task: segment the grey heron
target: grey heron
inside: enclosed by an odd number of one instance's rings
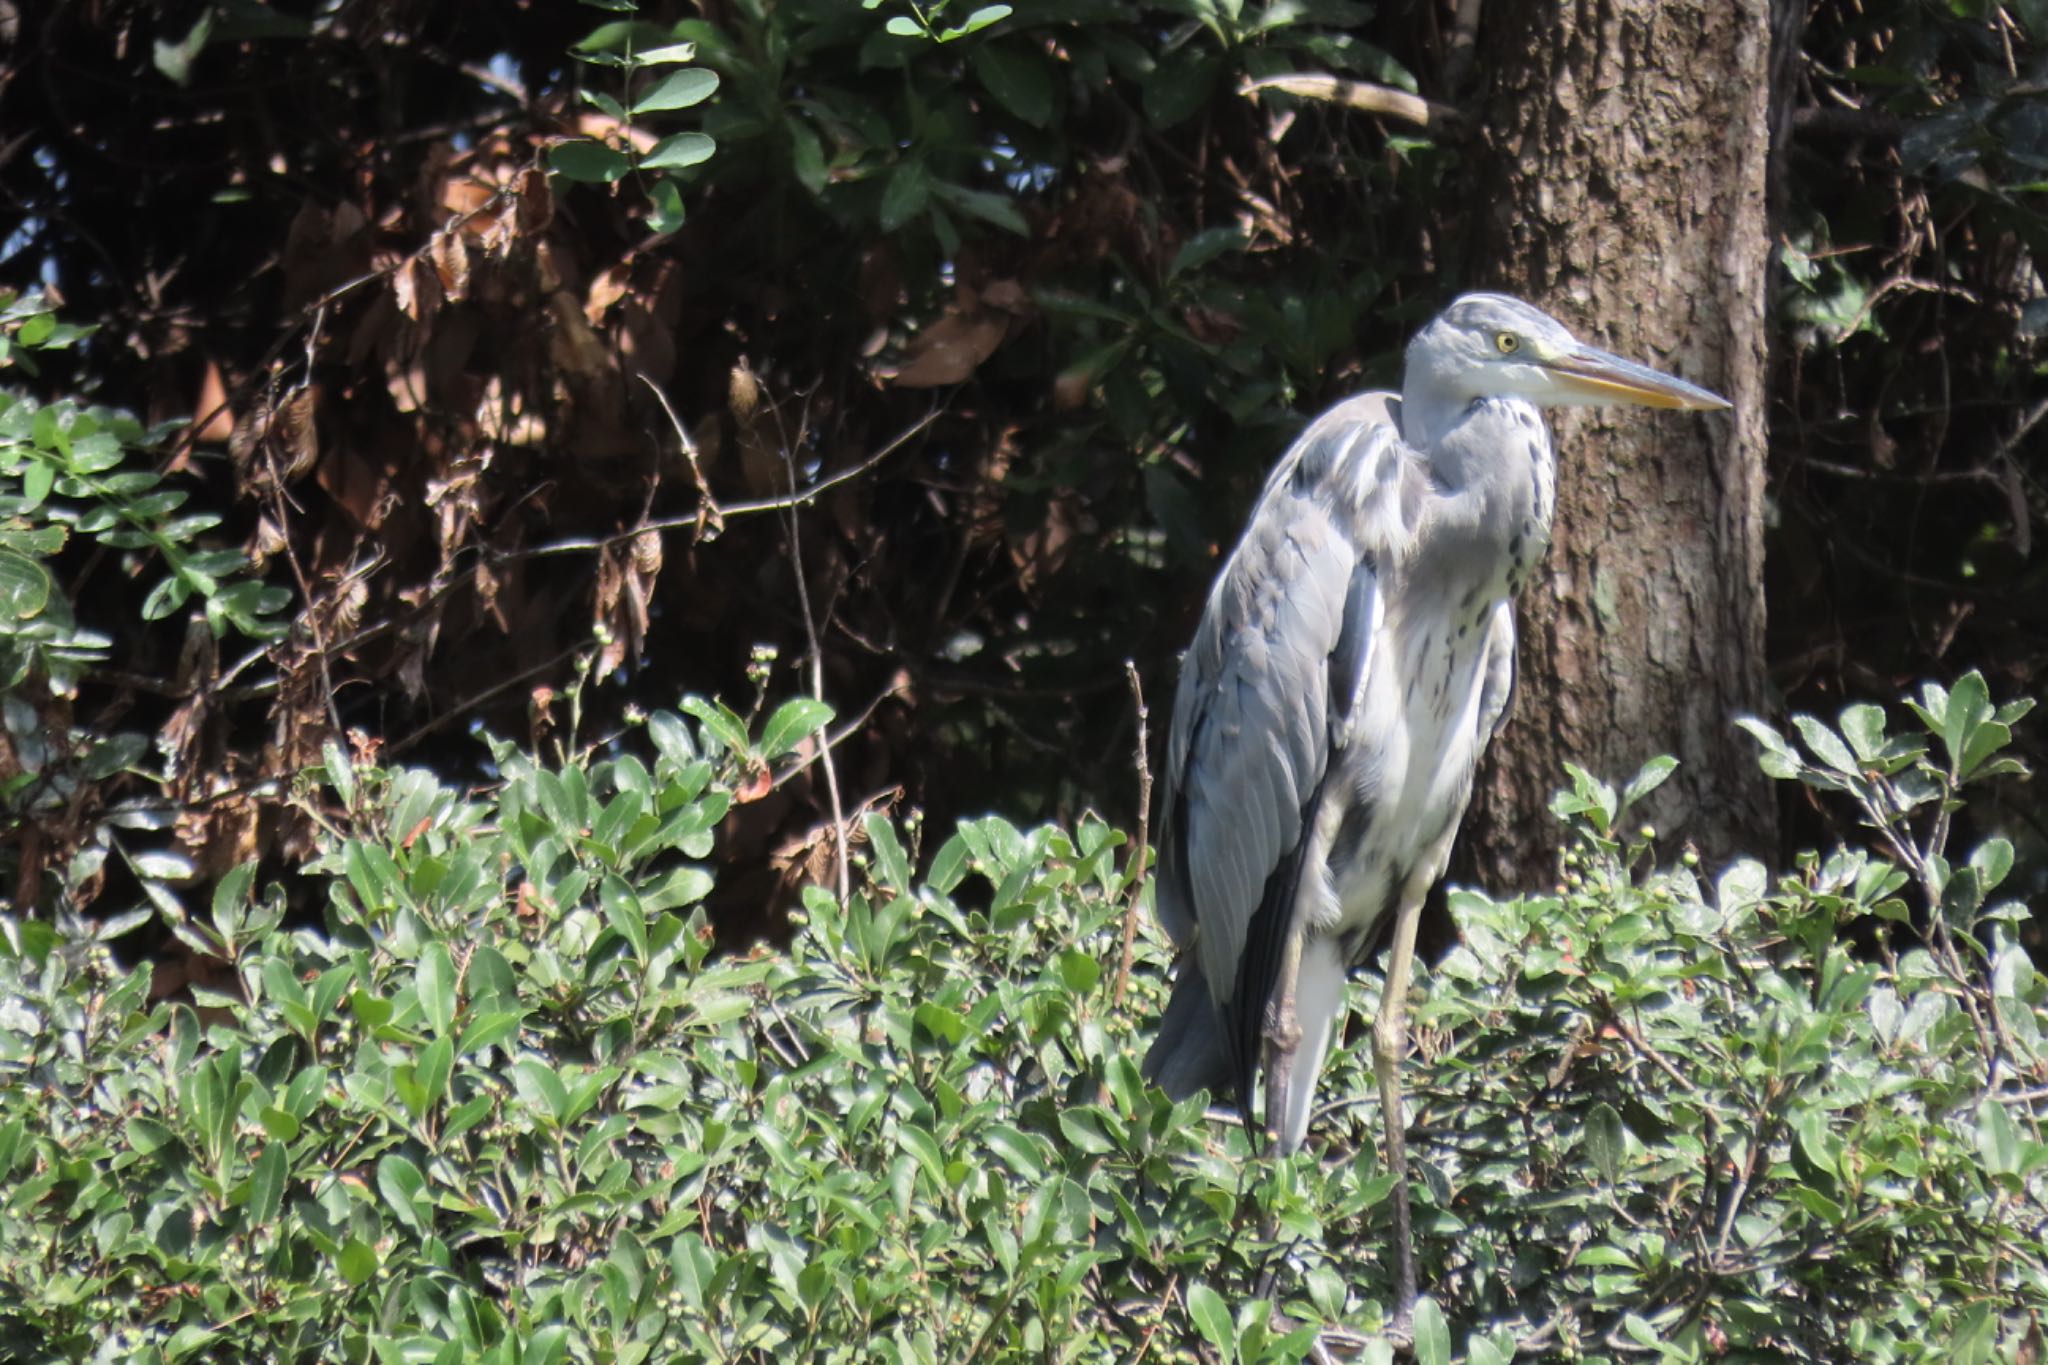
[[[1401,394],[1369,393],[1341,402],[1317,419],[1280,459],[1212,592],[1180,673],[1162,784],[1156,914],[1181,952],[1177,981],[1142,1070],[1171,1096],[1235,1090],[1249,1126],[1262,1068],[1264,1126],[1285,1153],[1303,1144],[1319,1071],[1342,1011],[1346,976],[1392,934],[1373,1045],[1396,1227],[1394,1330],[1406,1333],[1416,1296],[1399,1073],[1416,924],[1428,889],[1443,874],[1481,752],[1506,718],[1516,663],[1513,599],[1547,549],[1556,493],[1553,443],[1537,406],[1624,403],[1697,411],[1730,407],[1718,395],[1581,343],[1547,314],[1510,296],[1466,294],[1417,334],[1407,349]]]

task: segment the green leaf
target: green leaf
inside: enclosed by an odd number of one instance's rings
[[[544,1116],[559,1122],[568,1109],[570,1101],[567,1089],[552,1067],[535,1059],[527,1058],[518,1062],[513,1069],[514,1087],[528,1102],[540,1110]]]
[[[1592,1106],[1585,1121],[1584,1140],[1586,1149],[1605,1182],[1611,1185],[1618,1179],[1626,1152],[1626,1133],[1618,1112],[1609,1104],[1603,1101]]]
[[[709,159],[716,150],[716,141],[710,136],[701,132],[689,131],[665,137],[654,145],[640,163],[643,170],[666,169],[681,169],[697,165]]]
[[[1948,694],[1940,728],[1944,744],[1959,769],[1968,770],[1962,761],[1971,740],[1980,727],[1994,719],[1994,710],[1989,699],[1988,688],[1981,673],[1973,670],[1958,680]]]
[[[1061,1108],[1057,1119],[1061,1133],[1073,1149],[1087,1155],[1102,1155],[1116,1150],[1116,1143],[1104,1130],[1102,1112],[1095,1106]]]
[[[934,181],[931,191],[942,201],[974,217],[1020,236],[1030,236],[1030,226],[1011,198],[1000,194],[972,189],[949,182]]]
[[[556,1365],[565,1358],[568,1349],[569,1327],[556,1323],[540,1327],[529,1337],[520,1358],[519,1365]]]
[[[1433,1298],[1424,1296],[1416,1302],[1413,1318],[1413,1348],[1416,1365],[1449,1365],[1451,1358],[1451,1341],[1449,1327],[1441,1308]]]
[[[830,722],[834,713],[829,705],[815,698],[798,697],[784,703],[776,709],[764,727],[759,744],[760,756],[771,760],[793,751],[804,738]]]
[[[1811,716],[1801,714],[1793,716],[1792,720],[1810,751],[1823,763],[1839,772],[1852,777],[1860,776],[1862,771],[1855,756],[1836,733]]]
[[[1676,758],[1666,755],[1659,755],[1648,760],[1624,789],[1621,799],[1622,808],[1630,807],[1660,787],[1679,766]]]
[[[1093,990],[1100,979],[1103,969],[1102,961],[1080,950],[1066,950],[1059,955],[1058,968],[1062,982],[1071,993],[1084,995]]]
[[[568,180],[586,183],[613,183],[627,175],[633,167],[630,159],[620,151],[590,139],[578,139],[556,144],[548,153],[548,163],[551,170]]]
[[[375,1275],[379,1267],[379,1259],[374,1248],[359,1238],[351,1237],[336,1257],[337,1268],[346,1282],[353,1286],[362,1285]]]
[[[1009,4],[996,4],[975,9],[959,26],[945,30],[939,36],[940,42],[949,42],[975,33],[1008,17],[1013,11]]]
[[[1977,871],[1982,889],[1987,892],[1996,888],[2010,872],[2014,862],[2014,847],[2010,841],[2002,837],[1994,837],[1979,844],[1969,857],[1969,866]]]
[[[281,1209],[288,1171],[285,1143],[276,1140],[267,1143],[253,1166],[248,1214],[251,1221],[258,1226],[269,1225]]]
[[[455,968],[448,948],[440,942],[432,942],[422,950],[415,971],[415,990],[431,1031],[438,1036],[450,1030],[457,1008],[457,984]]]
[[[608,873],[600,885],[600,898],[606,921],[631,947],[635,961],[645,965],[649,956],[649,943],[646,911],[622,879]]]
[[[1226,1361],[1234,1359],[1236,1351],[1236,1338],[1230,1314],[1222,1296],[1207,1284],[1198,1282],[1188,1287],[1186,1301],[1189,1316],[1204,1339],[1208,1341]]]
[[[1490,1341],[1478,1332],[1468,1334],[1467,1349],[1467,1365],[1509,1365],[1510,1357],[1502,1352]]]
[[[341,745],[337,741],[329,739],[322,746],[322,768],[329,784],[340,798],[344,807],[353,810],[355,803],[355,778],[353,765]]]
[[[1977,1108],[1977,1147],[1987,1169],[1996,1175],[2018,1172],[2020,1159],[2020,1134],[2008,1111],[1998,1099],[1986,1097]]]
[[[681,709],[699,720],[706,733],[730,753],[742,756],[750,751],[745,723],[724,704],[689,695],[680,702]]]
[[[1227,253],[1241,251],[1247,244],[1247,237],[1241,228],[1230,226],[1204,229],[1186,240],[1178,250],[1169,270],[1169,278],[1202,269]]]
[[[1188,118],[1209,101],[1221,70],[1221,62],[1208,51],[1191,44],[1180,47],[1159,62],[1143,83],[1143,104],[1145,115],[1155,130],[1164,130]]]
[[[870,813],[866,818],[864,828],[877,865],[878,885],[893,893],[902,894],[912,890],[912,877],[907,857],[896,835],[892,822],[881,813]]]
[[[422,1113],[432,1110],[446,1093],[452,1072],[454,1056],[454,1041],[445,1034],[431,1042],[421,1053],[415,1068],[415,1077],[423,1095]]]
[[[517,1035],[525,1019],[524,1012],[500,1010],[474,1016],[463,1032],[457,1050],[458,1055],[465,1056],[499,1044]]]
[[[42,565],[27,557],[8,550],[0,550],[0,620],[16,622],[27,621],[43,613],[55,588],[54,581]]]
[[[694,67],[669,73],[651,90],[633,103],[631,112],[635,115],[686,108],[702,102],[717,90],[720,79],[715,71]]]
[[[649,208],[647,221],[650,231],[665,236],[678,230],[685,224],[686,216],[680,190],[674,181],[664,176],[656,178],[647,189]]]
[[[1026,123],[1041,128],[1050,124],[1054,109],[1054,88],[1052,74],[1043,55],[1027,45],[995,40],[976,45],[970,55],[970,64],[981,83],[1004,109]]]
[[[1840,731],[1848,740],[1859,760],[1867,765],[1873,763],[1884,750],[1886,714],[1881,707],[1868,704],[1855,704],[1844,709],[1840,717]]]
[[[377,1185],[379,1192],[400,1222],[423,1236],[432,1230],[419,1205],[425,1186],[425,1177],[417,1166],[403,1155],[392,1153],[383,1157],[377,1164]]]
[[[634,61],[643,66],[684,63],[694,60],[697,46],[693,43],[685,42],[649,49],[635,54]]]
[[[878,215],[879,226],[885,233],[898,231],[927,207],[930,191],[929,180],[922,164],[916,161],[906,161],[897,166],[885,183]]]
[[[1797,780],[1804,768],[1804,764],[1783,737],[1772,727],[1757,719],[1749,717],[1737,717],[1734,723],[1758,741],[1762,748],[1759,758],[1760,767],[1770,777],[1781,780]]]

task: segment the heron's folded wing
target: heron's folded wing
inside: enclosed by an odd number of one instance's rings
[[[1234,995],[1247,935],[1276,871],[1300,846],[1306,810],[1328,765],[1332,743],[1363,688],[1377,616],[1374,537],[1360,532],[1384,519],[1372,504],[1397,498],[1403,447],[1377,396],[1336,408],[1310,428],[1276,468],[1246,531],[1214,589],[1180,676],[1163,793],[1162,856],[1156,892],[1159,915],[1178,943],[1195,942],[1211,991],[1220,1004]]]

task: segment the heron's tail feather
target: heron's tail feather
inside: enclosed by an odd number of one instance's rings
[[[1220,1099],[1231,1090],[1232,1069],[1226,1043],[1224,1027],[1197,956],[1189,953],[1181,962],[1168,1006],[1161,1019],[1158,1032],[1141,1066],[1144,1079],[1157,1082],[1175,1101],[1204,1088]]]

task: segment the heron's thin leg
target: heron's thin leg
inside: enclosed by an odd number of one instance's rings
[[[1373,1048],[1375,1069],[1381,1101],[1387,1165],[1395,1181],[1392,1189],[1395,1251],[1395,1304],[1390,1329],[1403,1336],[1411,1330],[1413,1309],[1418,1293],[1413,1252],[1400,1067],[1407,1045],[1405,1002],[1409,987],[1414,944],[1423,901],[1419,898],[1405,899],[1397,914],[1381,1005],[1374,1029]]]
[[[1303,929],[1298,919],[1288,928],[1273,992],[1269,1001],[1263,1032],[1265,1043],[1264,1073],[1265,1085],[1263,1120],[1265,1131],[1283,1155],[1295,1149],[1290,1143],[1285,1121],[1294,1087],[1303,1083],[1296,1060],[1302,1038],[1297,999],[1302,957]],[[1244,1097],[1249,1112],[1250,1097]]]
[[[1281,1156],[1292,1151],[1284,1123],[1275,1117],[1285,1115],[1290,1085],[1298,1083],[1295,1062],[1302,1034],[1296,1000],[1302,952],[1302,930],[1298,922],[1288,928],[1273,993],[1267,1004],[1262,1034],[1264,1041],[1264,1088],[1262,1125],[1267,1139]],[[1259,1283],[1259,1295],[1278,1302],[1276,1292],[1280,1261],[1276,1261]],[[1268,1242],[1277,1236],[1277,1218],[1269,1212],[1261,1222],[1260,1237]],[[1249,1092],[1242,1097],[1243,1113],[1248,1128],[1251,1124],[1252,1098]]]

